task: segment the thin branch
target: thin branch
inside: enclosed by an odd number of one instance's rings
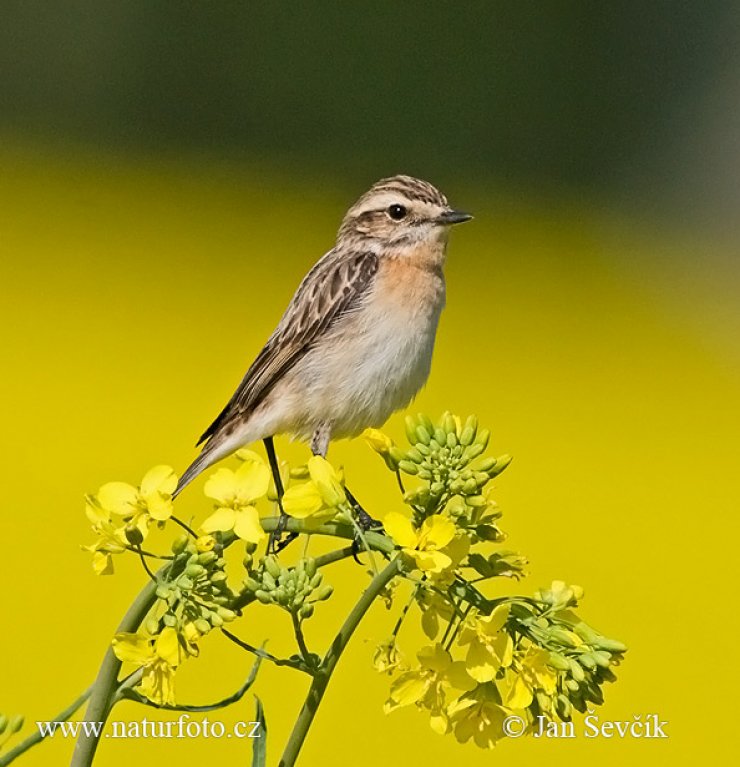
[[[0,756],[0,767],[6,767],[19,756],[43,740],[47,735],[42,733],[37,727],[36,731],[5,754]],[[72,716],[89,698],[94,687],[91,685],[75,700],[66,708],[55,716],[53,722],[64,722],[69,720]]]
[[[279,767],[293,767],[318,709],[332,674],[345,648],[366,612],[375,599],[393,578],[399,574],[399,560],[395,557],[371,582],[354,607],[345,621],[317,670],[305,701],[297,719],[290,737],[279,763]]]
[[[161,710],[195,712],[204,712],[216,710],[230,705],[240,700],[251,687],[255,680],[263,658],[257,657],[247,679],[239,689],[231,695],[215,703],[198,705],[179,704],[175,705],[165,704],[157,704],[129,687],[121,688],[122,697]]]

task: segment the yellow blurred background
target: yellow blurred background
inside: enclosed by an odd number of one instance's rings
[[[701,254],[667,235],[569,205],[556,209],[521,205],[492,188],[472,184],[444,189],[456,204],[476,212],[475,223],[454,232],[447,269],[449,295],[430,380],[414,407],[427,412],[475,413],[492,429],[492,453],[511,452],[516,460],[496,482],[508,544],[531,558],[530,576],[522,583],[498,587],[527,593],[557,577],[586,587],[582,615],[595,626],[631,647],[616,684],[607,686],[603,718],[624,719],[654,713],[669,721],[669,740],[504,741],[493,755],[433,734],[424,716],[407,709],[386,717],[381,710],[388,683],[369,666],[374,644],[387,635],[395,618],[376,605],[343,658],[306,745],[302,764],[489,764],[495,759],[548,760],[555,764],[693,763],[733,736],[716,716],[733,709],[727,644],[738,626],[731,605],[735,571],[738,358],[735,333],[710,338],[717,305],[654,271],[657,251],[688,261]],[[111,633],[143,579],[136,563],[121,564],[115,578],[96,577],[80,544],[91,541],[81,497],[112,478],[136,482],[150,465],[164,461],[181,470],[194,455],[193,441],[227,397],[274,324],[306,268],[329,245],[344,208],[367,185],[326,187],[318,177],[290,181],[262,169],[125,161],[94,155],[58,155],[18,148],[2,154],[2,343],[5,370],[0,382],[5,427],[2,580],[4,584],[0,702],[6,713],[23,712],[30,721],[52,717],[92,680]],[[248,743],[199,740],[103,741],[97,762],[103,767],[157,759],[248,763]],[[251,661],[218,637],[211,636],[200,659],[182,668],[178,695],[184,702],[214,700],[238,687]],[[360,440],[334,445],[330,457],[345,467],[356,493],[378,516],[400,505],[391,475]],[[269,754],[277,758],[306,688],[300,674],[264,666],[257,689],[266,706]],[[326,571],[338,594],[311,621],[309,640],[321,648],[364,583],[363,569],[347,561]],[[254,642],[288,629],[281,616],[262,609],[247,613],[235,630]],[[73,743],[56,739],[23,757],[28,766],[66,763]],[[203,515],[209,508],[198,483],[179,501],[182,516]],[[250,698],[214,717],[229,721],[253,718]],[[123,703],[113,718],[139,718],[152,712]],[[280,454],[300,462],[308,451],[280,440]],[[402,418],[396,415],[387,429],[399,442],[403,437]],[[412,651],[420,637],[402,632],[401,645]],[[631,263],[621,265],[616,253],[631,253]],[[288,649],[285,640],[272,640],[272,650]]]
[[[740,13],[732,0],[516,3],[471,0],[464,4],[379,0],[359,14],[344,4],[173,4],[149,0],[63,4],[4,3],[0,37],[0,403],[3,427],[0,714],[24,713],[29,723],[52,718],[91,682],[120,617],[145,580],[138,563],[121,561],[115,577],[96,577],[81,545],[92,541],[82,497],[113,478],[136,483],[152,464],[168,463],[181,472],[195,455],[194,442],[231,394],[309,266],[330,247],[344,210],[378,177],[402,172],[427,178],[476,219],[453,233],[447,267],[448,293],[429,383],[412,408],[430,413],[475,413],[492,432],[491,454],[511,453],[515,461],[495,483],[510,547],[530,558],[530,576],[497,589],[528,594],[556,578],[584,586],[583,619],[631,648],[598,715],[622,721],[654,714],[667,721],[668,740],[590,739],[501,742],[493,754],[437,736],[414,709],[382,714],[389,681],[371,670],[372,651],[396,620],[379,605],[366,617],[337,669],[299,765],[490,765],[498,760],[559,765],[693,764],[733,752],[733,641],[739,627],[735,612],[740,358],[740,151]],[[250,742],[201,740],[103,740],[96,763],[102,767],[169,762],[249,764]],[[178,675],[179,699],[207,703],[240,686],[252,660],[215,633]],[[332,462],[344,465],[353,490],[375,515],[402,508],[391,474],[361,440],[332,445]],[[276,763],[307,688],[303,676],[264,664],[256,690],[266,705],[269,763]],[[324,649],[365,582],[365,572],[350,560],[326,571],[337,592],[309,624],[309,644]],[[263,608],[245,614],[234,631],[255,644],[270,636],[274,653],[292,652],[284,614]],[[68,763],[74,744],[57,738],[29,752],[17,764],[41,767]],[[178,501],[181,516],[200,520],[208,510],[200,479]],[[211,719],[252,720],[254,700],[249,696]],[[309,451],[280,438],[280,456],[301,463]],[[112,718],[139,719],[153,712],[125,702]],[[407,625],[399,642],[411,654],[423,638]],[[404,439],[401,413],[386,426],[397,442]]]

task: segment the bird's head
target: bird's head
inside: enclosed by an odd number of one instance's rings
[[[338,245],[346,244],[370,248],[377,252],[387,249],[397,251],[407,247],[416,247],[425,243],[432,244],[445,243],[451,225],[470,220],[473,216],[450,208],[445,196],[430,183],[406,175],[399,175],[378,181],[349,209],[338,232]]]

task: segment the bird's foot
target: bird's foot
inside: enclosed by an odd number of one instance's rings
[[[281,510],[276,529],[270,533],[267,549],[267,554],[278,554],[290,544],[294,539],[298,537],[298,534],[294,532],[286,532],[286,527],[289,516]]]

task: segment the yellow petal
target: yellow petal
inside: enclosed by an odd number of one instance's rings
[[[103,509],[109,512],[122,516],[127,516],[133,514],[136,509],[138,498],[138,492],[136,488],[126,482],[108,482],[102,486],[97,495],[97,499]]]
[[[422,677],[418,672],[410,671],[402,674],[395,680],[391,686],[390,693],[391,698],[400,706],[410,705],[421,699],[425,694],[429,686],[429,682]]]
[[[220,507],[207,518],[201,526],[202,530],[207,533],[211,533],[217,531],[228,531],[233,529],[236,519],[236,514],[234,510],[230,508]]]
[[[497,634],[502,628],[509,617],[510,607],[510,603],[503,603],[496,607],[488,617],[479,618],[478,623],[484,634],[491,636]]]
[[[514,679],[503,700],[505,706],[516,709],[522,709],[527,707],[532,703],[533,697],[532,691],[526,684],[522,677],[517,675]]]
[[[265,533],[260,523],[259,515],[256,508],[252,506],[248,506],[235,512],[235,518],[234,531],[239,538],[250,543],[258,543],[265,538]]]
[[[386,455],[392,446],[393,448],[393,441],[381,431],[377,429],[369,428],[363,432],[361,436],[365,439],[369,446],[381,455]]]
[[[157,465],[148,471],[143,477],[140,488],[141,495],[145,497],[153,493],[161,493],[167,495],[171,495],[174,491],[177,485],[177,476],[171,467],[164,465]]]
[[[406,517],[398,512],[389,512],[383,519],[383,525],[388,535],[393,539],[395,543],[404,548],[415,549],[418,539],[417,534],[410,520]]]
[[[146,499],[146,505],[150,515],[155,521],[163,521],[169,519],[173,512],[173,504],[170,496],[157,493],[152,493]]]
[[[312,481],[297,485],[292,485],[286,490],[282,500],[283,509],[286,513],[295,518],[303,519],[312,515],[320,511],[323,507],[323,501],[317,487]]]
[[[131,662],[139,665],[143,665],[151,661],[154,656],[151,640],[147,637],[138,634],[128,633],[117,633],[112,640],[112,648],[114,653],[118,659],[124,662]]]
[[[236,499],[241,504],[250,504],[266,495],[269,485],[271,476],[270,469],[262,462],[246,461],[235,471],[236,489]]]
[[[180,663],[181,657],[181,648],[178,636],[176,630],[172,627],[165,627],[157,637],[155,641],[154,649],[158,657],[165,661],[168,665],[174,668]]]
[[[455,535],[456,529],[454,524],[448,517],[441,515],[433,515],[424,520],[420,533],[420,538],[425,541],[427,547],[432,547],[437,549],[445,547],[451,542]]]
[[[94,572],[98,575],[108,575],[113,574],[114,570],[112,557],[110,553],[101,551],[97,551],[93,553],[92,564]]]
[[[421,665],[438,673],[445,673],[451,664],[451,659],[449,654],[438,642],[433,645],[428,645],[424,647],[417,653],[417,657]]]
[[[499,667],[499,661],[488,646],[478,641],[472,641],[469,647],[465,663],[466,669],[469,675],[478,682],[487,682],[493,680]]]
[[[257,453],[253,451],[248,449],[243,448],[236,451],[235,456],[238,459],[242,461],[249,462],[264,463],[262,457]]]
[[[95,526],[109,521],[110,517],[109,513],[100,506],[95,500],[96,499],[89,497],[91,498],[86,499],[85,508],[85,512],[86,516],[92,525]]]
[[[310,476],[317,488],[321,496],[324,503],[327,507],[334,507],[346,501],[346,495],[336,472],[330,463],[320,456],[313,456],[307,463]]]
[[[224,505],[231,505],[236,495],[236,480],[234,472],[229,469],[224,468],[220,468],[210,475],[205,483],[203,492],[208,497]]]
[[[449,556],[439,551],[420,551],[406,550],[414,559],[418,568],[425,572],[438,573],[450,566],[453,563]]]

